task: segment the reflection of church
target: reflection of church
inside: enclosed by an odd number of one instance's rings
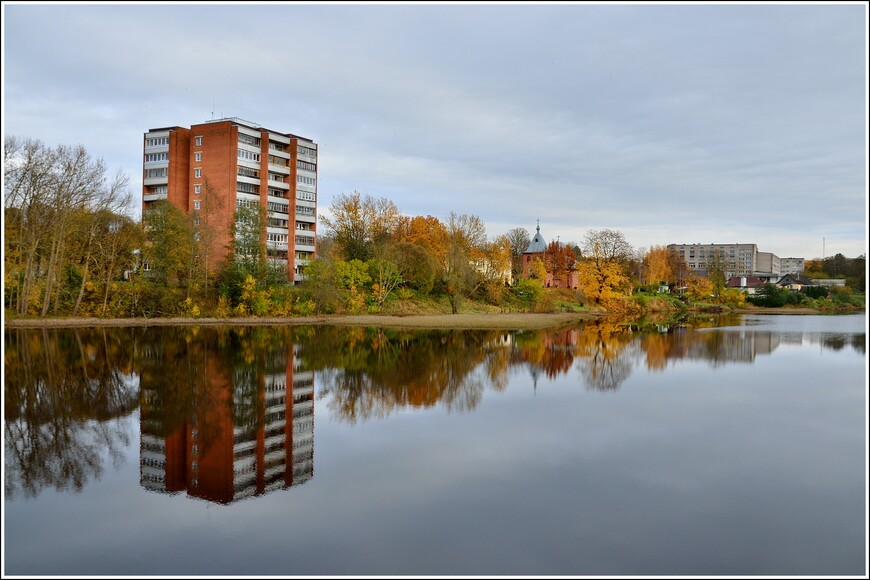
[[[213,359],[200,365],[202,379],[190,399],[179,412],[180,420],[169,420],[171,404],[145,382],[141,384],[143,403],[140,451],[140,485],[148,490],[170,493],[186,492],[191,496],[223,504],[303,483],[313,476],[314,384],[313,371],[301,372],[293,356],[272,356],[272,363],[258,374],[244,368],[230,372]]]

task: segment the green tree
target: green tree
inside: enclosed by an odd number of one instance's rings
[[[391,257],[396,265],[399,274],[402,278],[404,284],[414,289],[421,295],[426,295],[432,290],[439,267],[437,260],[423,245],[407,242],[400,242],[391,246]]]
[[[194,267],[194,261],[196,240],[190,219],[179,209],[163,199],[152,204],[143,214],[143,222],[145,237],[143,252],[144,259],[147,264],[150,278],[158,284],[171,287],[187,287]]]

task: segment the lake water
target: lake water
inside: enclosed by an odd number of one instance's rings
[[[153,328],[5,331],[4,390],[4,575],[761,575],[862,575],[866,574],[867,372],[865,315],[842,316],[748,316],[642,330],[602,321],[544,331],[398,331],[341,327]]]

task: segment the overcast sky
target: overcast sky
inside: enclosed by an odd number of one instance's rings
[[[480,215],[491,237],[521,226],[533,233],[538,218],[544,238],[580,242],[588,230],[618,229],[634,247],[680,243],[753,243],[782,257],[822,257],[840,252],[852,258],[867,250],[867,7],[864,3],[804,5],[539,5],[407,5],[203,4],[178,5],[42,5],[3,3],[3,133],[39,139],[50,145],[77,144],[129,175],[136,195],[141,195],[143,133],[152,128],[199,123],[213,118],[233,116],[314,140],[320,146],[318,200],[321,215],[327,213],[335,195],[354,192],[392,199],[404,214],[447,217],[450,211]]]

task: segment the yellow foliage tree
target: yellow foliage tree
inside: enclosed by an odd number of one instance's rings
[[[539,257],[535,257],[532,262],[530,266],[529,273],[529,277],[535,279],[540,280],[542,284],[546,284],[547,273],[543,261]]]
[[[700,275],[694,274],[689,277],[686,284],[687,287],[686,294],[689,298],[695,301],[710,301],[714,290],[714,285],[708,278]]]
[[[614,260],[581,260],[577,266],[579,288],[587,298],[606,308],[610,308],[621,305],[627,295],[627,290],[629,286],[629,279],[621,265]]]
[[[643,268],[644,278],[647,284],[653,285],[657,285],[663,282],[668,282],[672,281],[674,276],[671,264],[670,253],[666,246],[652,246],[644,257],[643,264]]]

